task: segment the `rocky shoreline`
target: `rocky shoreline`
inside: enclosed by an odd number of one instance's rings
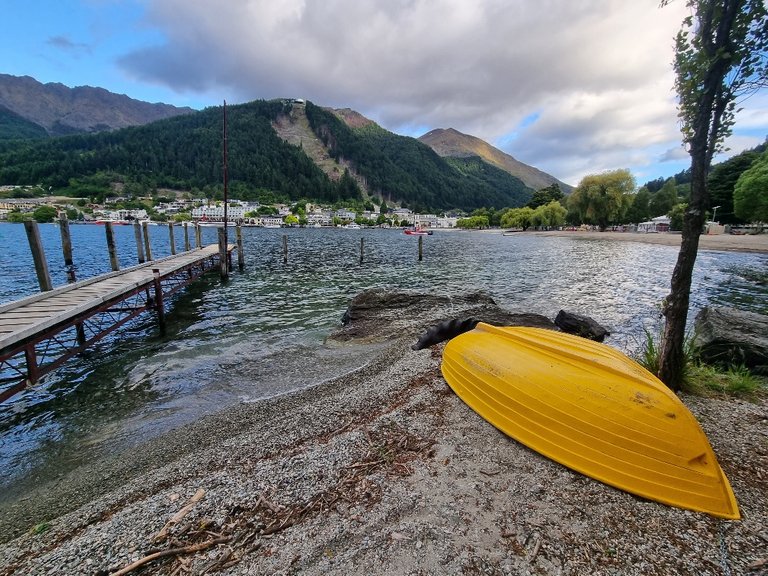
[[[422,331],[436,321],[461,314],[490,319],[493,314],[514,316],[473,295],[422,302],[418,315],[406,314],[408,302],[392,303],[389,316],[354,334],[353,322],[333,336],[333,346],[350,346],[362,340],[389,342],[365,367],[308,390],[227,410],[104,461],[96,462],[0,510],[0,576],[51,574],[114,574],[155,553],[156,559],[130,572],[137,574],[558,574],[571,575],[768,574],[768,403],[683,397],[705,431],[738,498],[743,520],[731,522],[642,500],[568,470],[513,441],[479,418],[448,388],[439,371],[442,346],[416,351],[410,349]]]

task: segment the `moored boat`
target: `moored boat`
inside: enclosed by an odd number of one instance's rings
[[[429,232],[419,228],[407,228],[403,230],[406,235],[411,235],[424,236],[428,235],[432,232]]]
[[[539,453],[574,470],[627,492],[666,504],[730,519],[740,518],[735,496],[704,433],[695,418],[671,390],[649,372],[617,350],[576,336],[538,328],[496,327],[481,323],[476,328],[449,340],[443,354],[442,371],[445,379],[458,396],[482,417],[506,434]]]

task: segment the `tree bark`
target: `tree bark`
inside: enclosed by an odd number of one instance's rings
[[[684,216],[681,246],[671,280],[671,291],[665,303],[663,312],[666,320],[661,349],[661,355],[659,365],[659,378],[673,390],[679,391],[683,384],[685,361],[684,343],[692,280],[692,276],[698,249],[700,235],[705,221],[706,181],[706,171],[701,162],[694,161],[692,165],[691,202]]]
[[[706,63],[701,85],[694,87],[691,92],[679,93],[682,100],[695,104],[695,113],[689,118],[691,133],[689,140],[691,163],[691,189],[689,205],[684,216],[681,247],[671,281],[671,290],[663,309],[666,320],[659,362],[659,378],[673,390],[678,391],[683,385],[685,362],[684,342],[693,270],[697,254],[700,235],[705,222],[705,212],[709,202],[706,180],[712,158],[722,134],[722,118],[734,94],[724,88],[723,82],[733,64],[733,55],[731,35],[736,17],[744,4],[744,0],[722,0],[721,14],[718,20],[714,2],[704,3],[699,6],[698,21],[699,29],[697,33],[701,41],[700,50]]]

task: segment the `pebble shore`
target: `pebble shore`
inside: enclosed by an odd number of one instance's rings
[[[215,414],[108,460],[96,462],[0,511],[0,576],[143,574],[276,574],[341,575],[351,574],[678,575],[768,575],[768,403],[765,398],[755,402],[687,397],[682,398],[702,425],[736,494],[742,515],[741,521],[726,521],[644,500],[582,476],[522,446],[485,422],[452,393],[439,372],[442,344],[419,352],[410,349],[422,327],[413,327],[388,342],[365,367],[314,388]],[[152,554],[157,559],[125,571]]]

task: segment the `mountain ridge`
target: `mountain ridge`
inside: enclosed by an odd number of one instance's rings
[[[522,180],[527,186],[535,190],[545,188],[556,183],[564,193],[568,194],[573,190],[572,186],[565,183],[545,172],[522,162],[494,147],[480,138],[470,135],[464,134],[453,128],[436,128],[417,138],[423,143],[428,145],[442,157],[466,158],[476,156]]]
[[[136,126],[179,115],[197,112],[190,108],[182,108],[162,103],[150,103],[134,99],[122,94],[117,94],[98,87],[82,86],[71,88],[59,83],[44,84],[29,76],[15,76],[0,73],[0,106],[22,118],[43,128],[50,137],[78,133],[90,133]]]

